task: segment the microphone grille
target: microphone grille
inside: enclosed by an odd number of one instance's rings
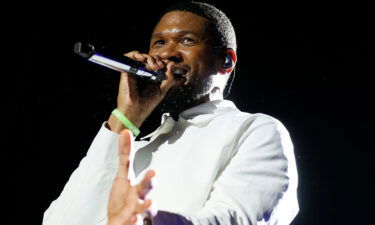
[[[81,42],[76,42],[74,46],[74,52],[84,58],[89,58],[95,53],[95,49],[93,45],[88,44],[84,44]]]

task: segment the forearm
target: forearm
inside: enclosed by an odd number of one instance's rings
[[[65,186],[63,191],[46,212],[43,222],[44,225],[67,224],[71,225],[90,224],[97,224],[101,221],[106,218],[106,209],[110,188],[115,175],[116,168],[100,167],[93,170],[92,168],[98,166],[86,161],[76,171]]]
[[[106,218],[106,207],[109,192],[113,179],[115,175],[118,161],[118,135],[102,127],[91,145],[86,157],[81,162],[78,168],[74,171],[59,197],[55,200],[44,214],[43,225],[67,224],[72,225],[77,224],[90,224],[89,221],[93,224],[98,224],[98,222]]]

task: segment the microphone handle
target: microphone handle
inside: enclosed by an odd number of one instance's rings
[[[74,46],[74,52],[82,57],[87,59],[89,61],[108,68],[121,72],[127,72],[136,77],[151,82],[159,83],[165,79],[165,75],[163,71],[150,71],[146,69],[144,64],[122,55],[121,59],[117,58],[108,57],[100,54],[96,52],[94,46],[89,44],[82,44],[81,42],[77,42]]]

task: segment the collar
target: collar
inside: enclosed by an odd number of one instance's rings
[[[211,101],[197,105],[182,112],[179,116],[178,123],[183,123],[187,125],[185,126],[192,125],[202,127],[209,123],[213,119],[218,116],[226,112],[238,110],[233,102],[228,100],[215,100]],[[169,133],[174,128],[177,123],[168,113],[163,113],[161,121],[161,126],[151,133],[141,138],[143,140],[151,137],[151,141],[155,139],[158,135]]]

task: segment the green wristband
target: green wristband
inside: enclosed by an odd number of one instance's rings
[[[112,112],[112,114],[116,116],[123,124],[126,128],[127,128],[133,133],[136,138],[140,132],[140,130],[128,119],[117,109],[114,109]]]

